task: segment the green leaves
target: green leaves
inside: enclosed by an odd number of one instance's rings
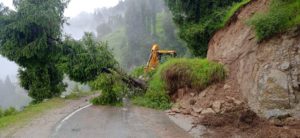
[[[169,8],[172,12],[174,17],[173,18],[176,24],[179,26],[180,30],[179,34],[182,39],[188,43],[188,47],[195,56],[206,57],[208,46],[209,41],[212,36],[216,30],[224,26],[225,22],[229,19],[228,15],[233,15],[232,13],[236,11],[240,5],[242,5],[249,0],[215,0],[211,1],[203,0],[165,0]],[[242,4],[235,4],[235,2],[241,2]],[[234,10],[231,10],[231,7],[234,7]]]
[[[62,0],[18,0],[14,2],[16,7],[16,11],[5,12],[0,7],[0,26],[1,24],[0,33],[0,53],[4,56],[20,65],[22,68],[19,72],[21,83],[22,86],[29,91],[29,95],[38,102],[48,98],[59,96],[65,87],[62,82],[63,78],[63,74],[57,67],[58,58],[61,54],[61,47],[60,43],[62,26],[65,21],[63,13],[68,1]]]
[[[71,79],[80,82],[85,83],[96,79],[98,75],[102,74],[102,69],[106,68],[106,69],[110,68],[112,69],[116,68],[117,64],[117,63],[108,47],[108,43],[98,42],[96,41],[92,34],[88,33],[86,33],[84,37],[79,41],[78,41],[71,39],[66,39],[64,42],[66,53],[65,52],[66,58],[64,63],[65,65],[65,71],[69,76]]]

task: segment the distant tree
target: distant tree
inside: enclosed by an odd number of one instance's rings
[[[57,67],[57,62],[59,58],[61,49],[60,43],[62,34],[62,26],[65,22],[65,19],[63,15],[65,9],[68,3],[68,0],[15,0],[14,3],[17,11],[11,11],[6,14],[2,14],[0,17],[0,53],[4,56],[20,65],[21,67],[19,74],[22,86],[29,91],[29,95],[37,101],[41,101],[44,99],[59,96],[64,89],[64,85],[62,82],[63,74]]]
[[[97,39],[100,40],[101,40],[102,37],[112,32],[112,30],[109,24],[103,23],[99,25],[96,30],[97,32]]]
[[[4,86],[6,87],[6,90],[10,92],[14,92],[15,91],[15,87],[13,83],[12,84],[11,80],[9,76],[6,76],[6,78],[4,82]]]

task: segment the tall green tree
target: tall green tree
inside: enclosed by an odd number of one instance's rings
[[[41,101],[44,99],[59,96],[64,89],[63,78],[63,72],[57,68],[57,63],[60,57],[62,32],[62,26],[66,20],[63,15],[65,9],[69,1],[67,0],[14,0],[16,11],[9,11],[1,12],[0,17],[0,51],[2,55],[15,62],[21,67],[19,74],[22,86],[29,91],[29,95],[37,101]]]
[[[214,32],[222,26],[224,22],[224,18],[226,15],[228,9],[236,2],[240,2],[242,0],[165,0],[169,8],[173,14],[173,19],[180,29],[179,36],[185,41],[186,41],[190,50],[195,56],[199,56],[206,57],[208,47],[208,43]]]

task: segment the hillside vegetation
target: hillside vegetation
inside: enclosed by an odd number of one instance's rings
[[[171,101],[170,96],[172,96],[176,93],[178,89],[186,88],[193,89],[197,91],[201,91],[210,85],[224,80],[226,76],[225,70],[223,65],[203,59],[189,59],[184,58],[180,59],[171,59],[166,62],[159,67],[155,72],[155,73],[152,77],[149,82],[149,87],[147,93],[142,97],[138,97],[133,100],[135,104],[158,109],[166,109],[170,107],[170,103]]]
[[[188,0],[190,1],[182,0],[165,0],[173,14],[175,23],[179,26],[180,30],[179,35],[188,45],[188,47],[192,53],[196,56],[206,57],[208,47],[208,43],[215,31],[216,31],[224,26],[235,12],[241,7],[251,1],[249,0],[232,0],[228,1],[220,0],[209,1],[203,0]]]
[[[286,31],[286,30],[296,26],[300,25],[300,1],[298,0],[272,0],[270,6],[269,11],[265,13],[258,13],[253,16],[249,21],[250,26],[252,26],[255,30],[257,38],[260,41],[269,38],[278,33]]]

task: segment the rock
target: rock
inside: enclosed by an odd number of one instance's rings
[[[292,83],[293,88],[297,90],[299,90],[300,86],[300,83],[295,80],[293,80]]]
[[[291,115],[287,112],[279,109],[274,109],[272,110],[268,110],[264,112],[264,116],[268,119],[273,118],[281,118],[285,116],[287,117]]]
[[[204,109],[201,113],[202,114],[215,114],[215,111],[211,108],[206,108],[208,109]]]
[[[289,117],[284,120],[285,125],[291,125],[289,126],[297,125],[297,123],[296,119],[292,117]]]
[[[285,62],[280,65],[280,69],[283,71],[287,71],[290,67],[290,63],[285,61]]]
[[[191,114],[192,116],[197,117],[199,116],[199,113],[192,111]]]
[[[232,87],[227,84],[225,84],[223,88],[225,90],[227,90],[231,88]]]
[[[196,104],[196,100],[195,99],[191,99],[189,102],[190,105],[195,105]]]
[[[284,124],[282,121],[276,118],[272,118],[270,121],[271,124],[277,126],[283,126]]]
[[[197,113],[199,113],[204,109],[202,108],[201,108],[193,107],[192,110]]]
[[[206,96],[206,91],[204,91],[199,94],[199,98],[207,97]]]
[[[215,101],[212,106],[213,110],[217,113],[219,113],[221,109],[222,103],[221,101]]]
[[[290,107],[290,102],[289,98],[290,98],[288,90],[288,79],[287,75],[283,72],[278,70],[271,70],[269,74],[265,75],[265,78],[262,78],[259,84],[262,87],[259,87],[259,91],[260,95],[259,100],[260,100],[260,104],[263,108],[270,109],[289,109]]]
[[[191,114],[191,110],[189,109],[183,109],[179,112],[186,115]]]
[[[167,114],[173,116],[177,114],[173,112],[169,112],[171,113],[169,113]]]
[[[236,99],[233,99],[234,103],[237,105],[241,105],[243,102]]]
[[[172,108],[171,111],[176,113],[180,113],[180,110],[177,108]]]
[[[300,64],[300,55],[296,55],[298,56],[295,56],[295,59],[298,64]]]
[[[171,110],[166,110],[165,113],[171,113],[173,111]]]
[[[196,94],[192,92],[191,94],[190,92],[190,96],[193,97],[196,95]]]

